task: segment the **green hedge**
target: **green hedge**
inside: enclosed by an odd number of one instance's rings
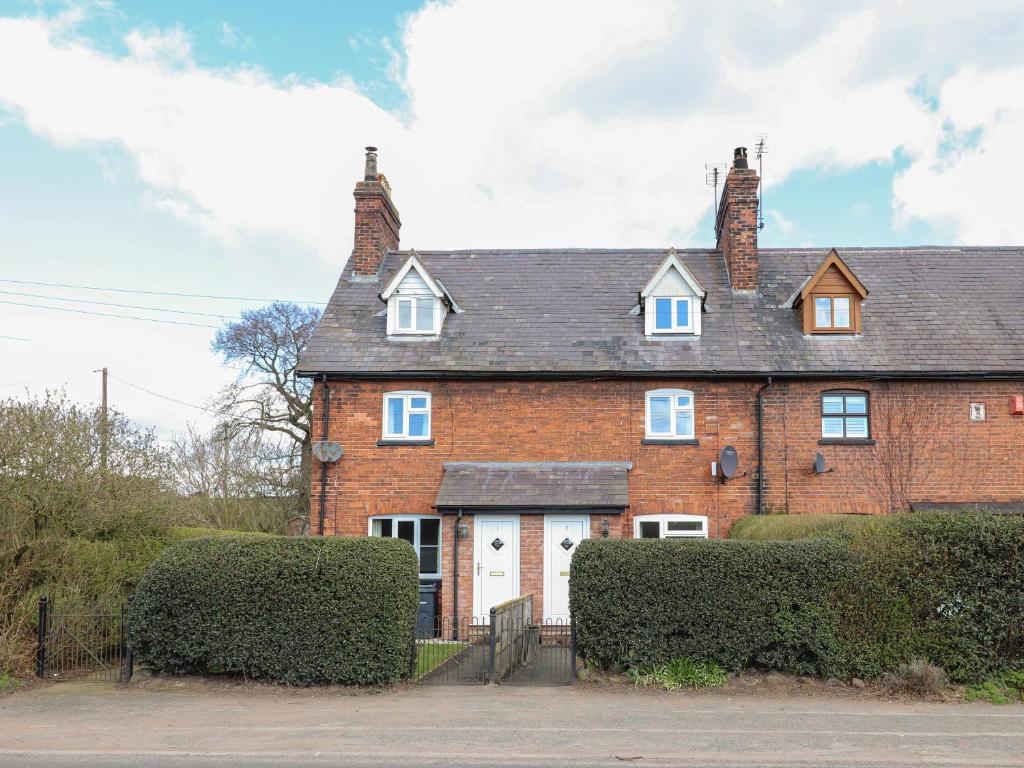
[[[395,681],[408,673],[413,630],[418,602],[418,564],[413,549],[401,540],[374,538],[295,538],[259,536],[190,539],[171,546],[151,566],[140,583],[132,605],[131,640],[139,663],[159,671],[182,673],[237,672],[249,677],[302,685],[330,683],[375,684]]]
[[[758,515],[744,517],[734,523],[729,532],[729,538],[758,541],[791,540],[825,536],[844,536],[853,534],[868,526],[884,524],[893,518],[871,515],[839,514],[787,514],[783,515]]]
[[[924,513],[893,516],[880,525],[867,525],[845,535],[796,541],[592,540],[582,543],[574,556],[570,597],[581,653],[605,665],[635,666],[660,663],[683,656],[717,662],[729,668],[761,665],[799,673],[877,677],[918,656],[942,667],[953,681],[972,682],[1024,667],[1024,518],[964,513]]]
[[[834,674],[841,668],[834,616],[826,598],[847,561],[844,546],[833,541],[769,542],[682,540],[591,540],[582,542],[573,558],[570,598],[580,652],[606,666],[641,667],[683,657],[713,661],[732,669],[758,664],[801,673]]]
[[[1004,672],[1024,668],[1024,517],[973,513],[920,513],[896,516],[884,527],[871,529],[852,539],[851,546],[855,568],[842,588],[836,590],[835,602],[841,618],[840,632],[847,641],[851,667],[868,676],[881,674],[916,655],[944,668],[951,680],[962,682],[981,680]]]

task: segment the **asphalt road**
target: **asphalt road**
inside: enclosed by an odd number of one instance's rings
[[[0,767],[71,766],[101,767],[260,766],[407,766],[411,768],[477,766],[796,766],[874,768],[897,766],[1024,766],[1024,705],[998,707],[982,704],[915,704],[819,695],[795,697],[710,692],[688,693],[580,686],[555,688],[411,687],[388,693],[352,695],[336,691],[299,691],[257,687],[217,690],[186,685],[141,690],[74,684],[45,685],[0,700]]]

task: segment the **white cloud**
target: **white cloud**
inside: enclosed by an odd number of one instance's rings
[[[1022,238],[1018,224],[1020,217],[1020,193],[1014,183],[1024,171],[1020,138],[1024,133],[1024,65],[995,73],[984,73],[972,68],[957,74],[942,86],[934,130],[914,153],[913,163],[894,180],[894,197],[898,213],[905,218],[913,217],[948,225],[957,241],[980,245],[1019,244]]]
[[[219,237],[260,234],[292,239],[338,264],[351,246],[351,185],[360,174],[361,146],[376,143],[404,219],[403,243],[420,247],[544,245],[685,245],[709,240],[695,227],[709,206],[702,178],[704,162],[727,159],[732,147],[765,130],[771,142],[768,183],[778,184],[797,168],[848,168],[889,158],[901,147],[916,159],[896,185],[900,215],[956,221],[958,237],[1010,240],[1009,221],[986,195],[966,194],[994,176],[996,163],[1018,162],[1008,146],[1020,126],[1021,71],[983,62],[950,78],[938,91],[940,111],[934,114],[914,92],[915,86],[940,79],[956,62],[935,63],[933,41],[971,41],[973,21],[955,4],[933,9],[925,22],[910,8],[843,3],[822,14],[815,3],[743,4],[714,11],[701,3],[515,2],[462,1],[431,4],[408,19],[399,50],[381,49],[409,98],[401,119],[377,107],[343,77],[329,84],[275,81],[256,70],[208,71],[192,63],[189,34],[180,28],[130,32],[127,57],[107,55],[66,34],[73,19],[0,19],[0,102],[17,111],[31,128],[65,147],[109,143],[127,149],[161,207]],[[983,145],[937,165],[944,120],[961,130],[980,129]],[[1013,7],[991,3],[977,34]],[[665,108],[627,110],[620,106],[642,97]],[[656,81],[663,70],[680,74],[670,84]],[[898,32],[902,44],[896,53],[887,42]],[[706,94],[698,103],[686,101],[690,91]]]
[[[791,235],[796,229],[796,224],[785,216],[783,213],[775,209],[767,209],[767,216],[771,221],[772,225],[780,231],[784,235]]]

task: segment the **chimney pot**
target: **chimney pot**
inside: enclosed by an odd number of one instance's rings
[[[734,151],[734,159],[733,168],[744,169],[748,168],[747,155],[747,147],[737,147]]]
[[[377,147],[371,146],[367,146],[365,163],[364,176],[364,181],[376,181],[378,176],[377,165]]]

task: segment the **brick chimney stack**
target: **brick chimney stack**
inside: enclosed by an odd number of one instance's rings
[[[356,183],[354,192],[355,204],[355,223],[354,246],[351,258],[354,275],[377,276],[385,253],[389,250],[396,250],[399,245],[399,233],[401,224],[398,212],[392,200],[390,187],[385,177],[377,172],[377,147],[366,147],[364,179]]]
[[[757,239],[758,189],[759,179],[756,171],[748,167],[746,147],[737,147],[734,152],[734,160],[725,182],[716,220],[717,248],[723,252],[732,289],[743,291],[756,291],[758,283],[758,272]]]

